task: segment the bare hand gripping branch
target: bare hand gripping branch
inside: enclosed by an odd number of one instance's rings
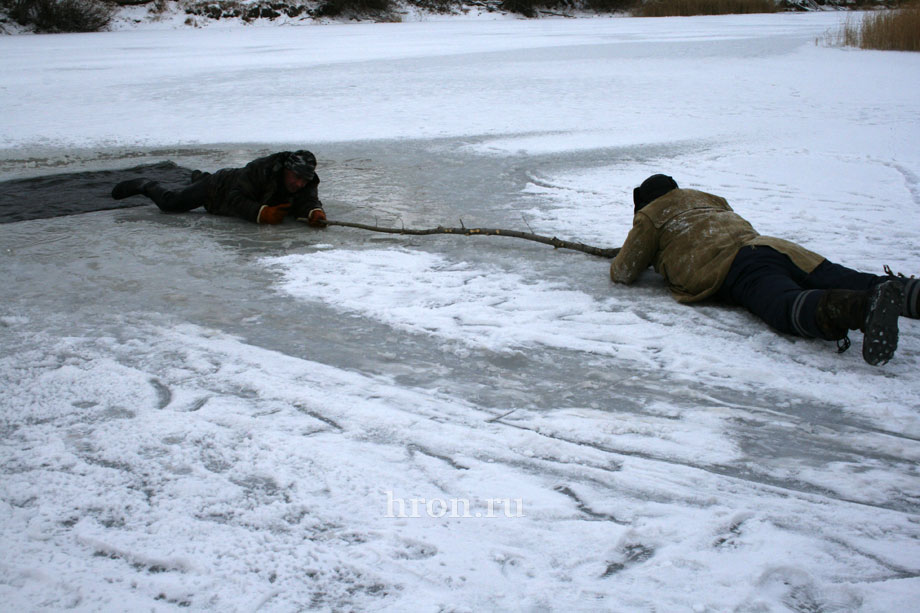
[[[490,236],[506,236],[539,242],[558,248],[577,250],[588,254],[610,259],[615,257],[619,251],[619,248],[600,248],[576,242],[562,240],[555,237],[550,237],[524,232],[512,230],[485,228],[451,228],[440,226],[428,229],[393,228],[367,225],[358,223],[327,220],[325,222],[327,226],[340,226],[385,233],[411,235],[451,234],[469,236],[475,235]],[[298,218],[298,221],[306,222],[306,219]]]

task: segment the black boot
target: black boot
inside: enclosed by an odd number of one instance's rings
[[[189,189],[194,189],[193,187],[189,187],[184,190],[173,190],[156,181],[150,181],[143,187],[143,193],[148,197],[164,212],[172,213],[188,211],[201,205],[200,201],[183,198],[183,194]]]
[[[139,178],[120,182],[114,187],[111,194],[113,199],[118,200],[124,199],[131,196],[144,194],[144,188],[150,182],[145,178]]]
[[[202,179],[210,177],[212,173],[202,171],[196,169],[191,172],[190,183],[194,183]]]
[[[131,180],[120,182],[113,188],[112,195],[114,199],[119,200],[136,195],[144,195],[151,199],[161,209],[168,212],[174,211],[170,206],[172,192],[156,181],[152,181],[144,178],[139,178]]]
[[[818,327],[826,340],[843,340],[847,338],[849,329],[860,329],[864,325],[868,300],[868,292],[851,290],[827,290],[821,298],[817,306],[816,317]]]
[[[898,332],[898,320],[903,300],[903,291],[901,283],[894,281],[886,281],[867,291],[841,290],[827,290],[819,302],[816,315],[817,325],[826,339],[844,341],[842,351],[849,347],[848,330],[860,330],[864,332],[863,355],[865,361],[873,365],[883,364],[890,360],[897,348]]]
[[[164,186],[160,183],[155,181],[150,181],[143,186],[143,193],[162,209],[169,210],[168,204],[172,198],[173,191]]]

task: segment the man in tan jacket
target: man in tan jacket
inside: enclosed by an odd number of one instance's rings
[[[841,351],[849,347],[848,330],[863,330],[863,358],[872,365],[886,363],[896,351],[899,315],[919,318],[920,280],[863,273],[840,266],[790,241],[759,235],[750,223],[735,213],[724,198],[696,190],[681,189],[671,177],[659,174],[650,177],[634,190],[635,217],[632,229],[610,269],[611,279],[629,285],[650,265],[665,277],[675,299],[686,304],[712,298],[745,307],[778,331],[804,337],[837,340]]]

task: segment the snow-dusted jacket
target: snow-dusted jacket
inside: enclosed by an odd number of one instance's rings
[[[234,216],[256,222],[260,209],[263,205],[292,204],[290,214],[296,217],[306,217],[310,210],[323,207],[318,196],[319,177],[315,175],[311,182],[294,194],[288,194],[284,185],[284,161],[291,152],[284,151],[254,160],[242,168],[229,168],[220,170],[208,177],[209,185],[208,197],[204,206],[208,212],[219,215]]]
[[[705,299],[718,291],[725,279],[736,255],[741,247],[761,245],[770,247],[788,256],[798,268],[809,273],[823,261],[823,257],[787,240],[759,235],[750,223],[734,212],[724,198],[696,190],[676,189],[655,200],[636,213],[633,226],[621,250],[611,265],[610,274],[613,281],[630,284],[651,264],[667,281],[674,298],[680,302],[695,302]]]

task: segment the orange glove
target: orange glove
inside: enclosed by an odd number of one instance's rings
[[[267,205],[263,205],[260,209],[256,221],[260,224],[281,224],[287,212],[291,208],[291,203],[285,203],[283,204],[275,205],[271,206]]]
[[[311,210],[308,214],[308,222],[310,226],[317,227],[325,227],[326,215],[322,209],[317,208]]]

